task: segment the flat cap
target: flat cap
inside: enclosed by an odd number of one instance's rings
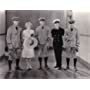
[[[20,18],[15,16],[10,19],[13,21],[19,21]]]
[[[55,19],[54,18],[53,23],[60,23],[60,19]]]
[[[41,17],[40,16],[39,21],[45,21],[45,18],[43,17]]]
[[[70,19],[69,24],[74,24],[75,22],[75,20],[71,20]]]

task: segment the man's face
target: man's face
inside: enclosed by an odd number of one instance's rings
[[[40,21],[40,25],[43,26],[45,25],[45,21]]]
[[[72,24],[70,24],[70,28],[73,28],[75,26]]]
[[[13,21],[13,23],[16,27],[19,23],[19,21]]]
[[[60,27],[60,23],[56,23],[54,24],[55,28],[59,28]]]

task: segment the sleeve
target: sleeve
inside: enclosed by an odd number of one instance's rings
[[[76,46],[79,47],[80,43],[79,33],[77,29],[76,36]]]
[[[47,41],[48,46],[52,46],[51,42],[52,43],[51,31],[51,30],[48,26],[48,34],[47,32],[48,36]]]
[[[35,36],[35,32],[36,31],[32,30],[32,36]]]
[[[20,39],[22,45],[23,42],[23,31],[21,29],[20,34]]]
[[[35,31],[35,36],[38,42],[39,45],[38,33],[39,35],[39,28],[37,27]]]
[[[66,30],[62,29],[63,32],[62,33],[63,37],[65,32],[65,31]]]
[[[51,31],[51,36],[54,37],[53,28]]]
[[[64,32],[64,39],[67,39],[68,37],[68,33],[67,28]]]
[[[11,44],[12,42],[11,43],[11,39],[12,33],[11,35],[11,30],[12,29],[8,28],[6,37],[7,43],[7,44]]]
[[[22,35],[22,39],[24,42],[25,36],[25,32],[23,30]]]
[[[66,47],[67,37],[68,39],[67,33],[67,29],[65,29],[63,39],[63,47]]]
[[[38,37],[38,26],[35,31],[35,36]]]
[[[48,38],[51,38],[51,31],[49,27],[48,28]]]

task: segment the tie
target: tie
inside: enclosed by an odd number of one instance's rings
[[[44,29],[44,26],[42,26],[42,29]]]
[[[18,27],[16,27],[16,30],[18,30]]]
[[[71,28],[71,31],[73,31],[73,28]]]

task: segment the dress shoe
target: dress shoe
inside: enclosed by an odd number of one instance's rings
[[[58,70],[62,70],[62,67],[58,67]]]
[[[22,71],[24,69],[19,68],[21,67],[16,67],[16,70],[18,70]]]
[[[58,66],[53,67],[56,68],[58,68]]]

